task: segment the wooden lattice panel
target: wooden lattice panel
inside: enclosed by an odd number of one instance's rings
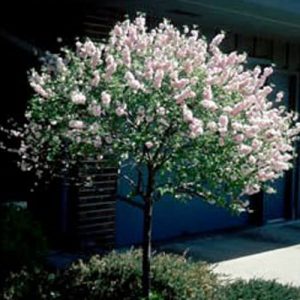
[[[92,180],[91,181],[79,187],[78,191],[77,214],[77,230],[82,246],[94,246],[104,248],[109,248],[114,246],[115,232],[115,211],[117,182],[117,168],[108,167],[91,160],[85,162],[80,172],[79,176],[84,180],[88,177]]]

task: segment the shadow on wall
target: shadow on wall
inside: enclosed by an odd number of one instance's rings
[[[224,209],[212,206],[198,199],[194,199],[186,203],[182,203],[174,200],[170,197],[166,198],[155,204],[153,216],[153,241],[159,241],[166,240],[177,237],[181,237],[205,232],[242,226],[248,224],[248,216],[245,212],[239,216],[234,216]],[[123,246],[128,246],[141,243],[142,239],[143,221],[142,211],[140,209],[133,207],[126,203],[118,201],[116,208],[116,244],[118,247]]]

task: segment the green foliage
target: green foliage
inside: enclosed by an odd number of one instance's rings
[[[153,264],[152,270],[153,276],[152,285],[156,291],[159,291],[165,300],[178,299],[178,300],[191,299],[218,299],[217,275],[213,274],[208,265],[202,262],[192,262],[181,256],[166,254],[161,254],[153,257],[152,265]]]
[[[62,299],[71,300],[75,299],[88,300],[113,300],[118,299],[127,300],[142,299],[142,288],[141,279],[142,275],[141,262],[141,251],[127,251],[129,252],[119,253],[113,252],[103,257],[93,256],[87,262],[79,261],[73,264],[70,268],[63,272],[54,274],[39,270],[29,273],[25,270],[18,274],[13,274],[7,282],[5,290],[4,299],[9,300],[34,299],[36,300],[45,299]],[[217,290],[218,282],[216,277],[207,265],[202,263],[194,263],[179,256],[164,254],[158,254],[153,257],[152,272],[153,278],[151,300],[178,300],[195,299],[218,300]]]
[[[224,300],[300,300],[300,289],[298,288],[280,284],[275,281],[268,281],[260,279],[254,279],[247,281],[239,280],[232,283],[228,285],[224,288]]]
[[[94,256],[87,262],[80,261],[72,266],[64,275],[63,279],[67,280],[62,284],[68,291],[68,299],[104,299],[108,300],[119,299],[141,299],[142,286],[141,277],[142,277],[141,258],[142,255],[140,251],[130,251],[122,253],[113,252],[102,258],[98,256]],[[213,275],[208,266],[202,263],[193,263],[180,256],[165,254],[159,254],[153,256],[152,265],[152,283],[153,299],[178,300],[191,299],[215,299],[217,287],[217,277]]]
[[[29,299],[40,300],[73,300],[77,299],[84,300],[143,300],[141,279],[142,273],[140,261],[142,255],[140,251],[129,251],[122,253],[112,252],[104,257],[94,256],[85,262],[80,260],[64,271],[53,273],[37,268],[30,271],[25,268],[16,274],[12,274],[7,281],[3,293],[0,298],[6,300],[25,300]],[[254,300],[300,300],[300,289],[295,287],[280,284],[274,281],[268,281],[257,279],[247,281],[239,280],[225,284],[218,279],[217,275],[213,274],[209,266],[202,262],[192,262],[181,256],[166,254],[158,254],[153,256],[152,269],[152,292],[150,296],[150,300]]]
[[[68,299],[72,300],[78,299],[84,299],[88,300],[97,299],[103,299],[107,300],[122,299],[126,300],[133,299],[140,299],[142,286],[141,284],[142,270],[140,264],[141,255],[139,252],[131,251],[120,254],[113,252],[104,257],[92,256],[88,262],[79,261],[71,266],[65,273],[63,277],[63,285],[68,292]]]
[[[59,278],[56,274],[48,272],[39,268],[34,269],[29,271],[27,268],[23,268],[20,272],[16,273],[11,273],[10,277],[8,278],[4,287],[2,295],[0,295],[0,298],[4,300],[43,300],[62,299],[58,288],[59,284]]]
[[[17,270],[24,266],[32,267],[41,261],[43,255],[46,251],[47,247],[46,241],[40,225],[35,221],[27,210],[13,206],[8,206],[6,207],[1,207],[0,216],[0,262],[1,270]]]

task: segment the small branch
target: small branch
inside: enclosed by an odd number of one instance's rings
[[[119,176],[125,180],[125,181],[129,183],[131,187],[136,188],[136,183],[128,176],[124,174],[119,174]]]
[[[138,194],[143,192],[143,182],[142,173],[139,167],[137,166],[138,177],[137,182],[136,189],[136,193]]]
[[[137,201],[131,199],[125,196],[117,195],[117,197],[119,200],[127,203],[142,210],[144,210],[144,205],[141,203]]]
[[[181,187],[175,190],[179,193],[181,193],[186,194],[194,196],[201,198],[205,198],[206,200],[207,196],[204,193],[198,192],[194,190],[187,188],[185,188]]]

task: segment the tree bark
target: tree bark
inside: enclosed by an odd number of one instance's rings
[[[149,296],[151,285],[150,263],[151,259],[151,247],[152,225],[152,216],[153,206],[151,198],[147,199],[145,199],[144,218],[144,224],[143,245],[143,276],[142,280],[143,290],[143,296],[145,299],[149,299]]]
[[[150,270],[151,258],[152,231],[152,224],[153,202],[152,198],[153,184],[154,177],[153,173],[152,168],[148,166],[148,176],[147,189],[146,194],[144,198],[144,217],[143,240],[143,260],[142,264],[143,270],[142,282],[143,292],[143,296],[145,299],[149,299],[151,286],[151,274]]]

